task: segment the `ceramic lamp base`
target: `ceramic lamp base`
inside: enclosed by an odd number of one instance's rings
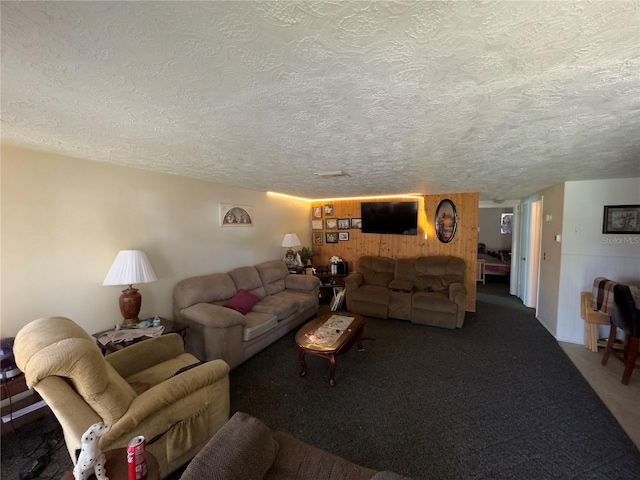
[[[130,285],[127,289],[123,290],[121,295],[119,298],[119,304],[122,315],[124,319],[122,323],[122,327],[129,327],[136,326],[139,322],[138,316],[141,306],[141,295],[138,290]]]

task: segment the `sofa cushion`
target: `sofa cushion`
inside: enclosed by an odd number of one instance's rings
[[[267,313],[277,316],[277,320],[282,320],[295,313],[299,310],[299,303],[295,297],[287,295],[285,291],[280,293],[268,296],[263,299],[254,306],[254,312]]]
[[[284,432],[274,432],[273,437],[279,445],[278,453],[272,467],[267,473],[264,479],[273,480],[281,480],[302,479],[309,480],[332,479],[369,480],[377,473],[376,471],[356,464],[338,456],[303,442]]]
[[[243,341],[249,341],[256,338],[275,327],[278,322],[277,316],[269,313],[252,312],[245,314],[245,324],[243,328]]]
[[[252,266],[248,266],[246,267],[240,267],[229,272],[229,275],[232,279],[237,289],[244,289],[262,299],[267,295],[259,275],[256,269]]]
[[[350,293],[351,300],[356,302],[361,301],[376,304],[387,305],[389,300],[389,290],[386,286],[368,285],[363,285]]]
[[[318,296],[312,293],[299,292],[299,291],[286,290],[276,295],[280,297],[289,299],[297,304],[299,313],[310,308],[315,308],[318,304]]]
[[[442,276],[434,275],[418,275],[415,279],[415,288],[417,291],[430,292],[435,292],[447,290],[449,284],[445,282]]]
[[[377,285],[387,287],[394,278],[395,264],[395,260],[386,257],[368,256],[362,256],[358,261],[357,271],[363,275],[363,284]]]
[[[455,314],[457,311],[457,304],[448,299],[448,296],[442,293],[434,292],[414,292],[412,299],[412,309],[417,310],[430,311],[434,312],[451,313]]]
[[[181,480],[226,480],[230,479],[255,480],[262,480],[276,458],[279,447],[267,426],[261,421],[242,412],[237,412],[211,439],[189,464],[181,476]]]
[[[260,298],[250,293],[243,289],[240,289],[224,305],[224,307],[230,308],[235,310],[243,314],[247,314],[260,299]]]
[[[261,263],[255,266],[267,295],[271,295],[285,290],[285,277],[289,275],[288,269],[282,261],[277,260],[275,261],[269,261]]]
[[[174,289],[173,296],[174,309],[178,311],[199,303],[212,303],[226,300],[232,297],[236,293],[237,289],[231,277],[226,273],[215,273],[215,274],[193,277],[185,279],[179,282]]]

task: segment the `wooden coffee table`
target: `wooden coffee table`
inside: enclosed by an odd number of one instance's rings
[[[317,355],[328,359],[330,363],[330,386],[335,386],[335,373],[337,362],[337,355],[348,351],[356,342],[360,351],[364,350],[362,342],[365,320],[362,316],[350,313],[341,314],[331,313],[317,318],[306,324],[299,330],[295,337],[299,350],[299,358],[302,368],[300,376],[306,376],[306,369],[305,354]],[[331,328],[324,324],[332,318]],[[335,329],[335,324],[344,327]]]

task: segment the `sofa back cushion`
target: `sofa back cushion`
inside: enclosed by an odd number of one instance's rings
[[[259,275],[255,267],[251,266],[246,266],[235,269],[229,272],[229,274],[238,290],[243,289],[262,299],[266,296],[266,293]]]
[[[173,298],[174,312],[179,312],[183,309],[199,303],[212,303],[225,301],[230,298],[236,293],[237,289],[231,277],[225,273],[216,273],[213,274],[188,278],[181,281],[175,286],[173,293]]]
[[[415,286],[416,290],[425,291],[437,291],[448,290],[450,283],[464,283],[465,264],[464,260],[460,258],[448,256],[426,256],[416,258],[416,271]]]
[[[391,258],[375,256],[363,256],[358,259],[358,264],[357,271],[363,275],[363,284],[367,284],[387,287],[394,278],[395,266],[395,260]]]
[[[287,267],[282,260],[276,260],[274,261],[269,261],[261,263],[255,266],[267,294],[272,295],[285,290],[285,277],[290,274]]]

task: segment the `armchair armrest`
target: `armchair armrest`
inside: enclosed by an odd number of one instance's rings
[[[295,290],[311,293],[317,288],[319,287],[320,281],[317,277],[309,275],[303,275],[291,274],[284,277],[285,283],[285,288]]]
[[[175,333],[152,338],[135,344],[106,356],[105,359],[122,377],[126,378],[136,373],[140,372],[158,364],[174,358],[184,353],[184,344],[181,336]]]
[[[101,446],[113,448],[125,446],[134,434],[141,434],[150,440],[164,433],[173,425],[192,416],[205,409],[212,400],[207,394],[204,398],[198,398],[199,392],[205,390],[219,382],[221,387],[220,391],[226,393],[226,401],[228,405],[228,379],[229,367],[227,363],[222,360],[214,360],[172,377],[141,394],[132,401],[126,413],[114,424],[109,432],[101,438]]]

